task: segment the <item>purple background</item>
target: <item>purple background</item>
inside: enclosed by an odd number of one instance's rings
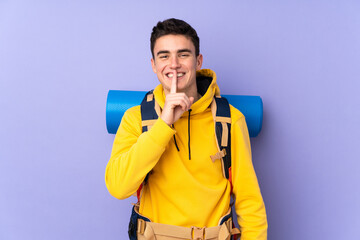
[[[359,239],[360,213],[359,169],[360,143],[359,139],[360,99],[360,5],[359,1],[328,0],[312,1],[281,1],[251,0],[221,2],[197,1],[51,1],[1,0],[0,6],[0,239],[126,239],[132,199],[120,201],[108,195],[104,181],[105,167],[110,156],[114,135],[107,134],[105,123],[106,94],[109,89],[135,90],[149,90],[159,83],[151,69],[149,43],[151,30],[158,20],[174,17],[186,20],[197,30],[201,40],[201,51],[204,56],[204,68],[210,68],[216,71],[222,94],[260,95],[264,103],[264,116],[263,129],[258,137],[252,139],[253,160],[267,209],[270,240],[339,239]]]

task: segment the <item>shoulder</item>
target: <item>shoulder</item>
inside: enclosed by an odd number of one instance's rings
[[[125,112],[122,118],[120,125],[121,126],[126,129],[133,128],[138,129],[136,130],[141,130],[141,114],[140,105],[139,105],[132,107],[125,111]]]
[[[233,123],[235,123],[239,121],[240,120],[244,120],[245,118],[245,117],[242,112],[241,112],[236,108],[230,104],[230,111],[232,122]]]
[[[141,121],[141,106],[139,105],[135,106],[134,106],[126,110],[124,114],[124,117],[129,117],[137,119],[139,116]]]

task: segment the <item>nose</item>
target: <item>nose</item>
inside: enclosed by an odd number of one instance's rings
[[[173,56],[175,57],[172,57],[171,62],[171,68],[174,69],[180,68],[180,64],[179,60],[177,56]]]

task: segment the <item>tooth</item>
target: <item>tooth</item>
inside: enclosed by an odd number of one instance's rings
[[[184,75],[183,73],[178,73],[177,76],[180,77]]]
[[[172,78],[173,76],[172,72],[171,74],[170,72],[168,75],[169,78]]]

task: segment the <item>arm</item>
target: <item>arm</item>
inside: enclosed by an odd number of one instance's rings
[[[118,130],[116,134],[110,159],[107,165],[105,175],[105,180],[107,188],[111,195],[119,199],[124,199],[134,194],[147,175],[156,164],[165,150],[166,146],[172,137],[175,131],[167,125],[164,121],[159,118],[148,132],[142,133],[141,128],[141,121],[140,106],[138,106],[128,110],[124,115]]]
[[[242,233],[241,240],[267,240],[267,221],[265,208],[252,162],[251,155],[251,149],[247,126],[246,127],[245,117],[241,116],[236,122],[232,124],[231,136],[232,136],[231,142],[232,146],[232,171],[233,173],[232,178],[234,189],[233,187],[233,192],[235,195],[235,208],[238,220]]]
[[[164,107],[161,115],[152,127],[146,132],[142,134],[141,125],[141,119],[140,106],[134,107],[125,112],[118,130],[116,134],[110,159],[106,168],[105,179],[106,185],[110,193],[115,197],[121,199],[127,198],[137,191],[140,185],[144,180],[146,176],[156,164],[165,150],[166,146],[175,132],[170,126],[180,118],[184,111],[189,110],[194,100],[193,96],[189,99],[185,93],[176,93],[177,87],[177,72],[174,70],[171,86],[171,91],[166,96]]]

